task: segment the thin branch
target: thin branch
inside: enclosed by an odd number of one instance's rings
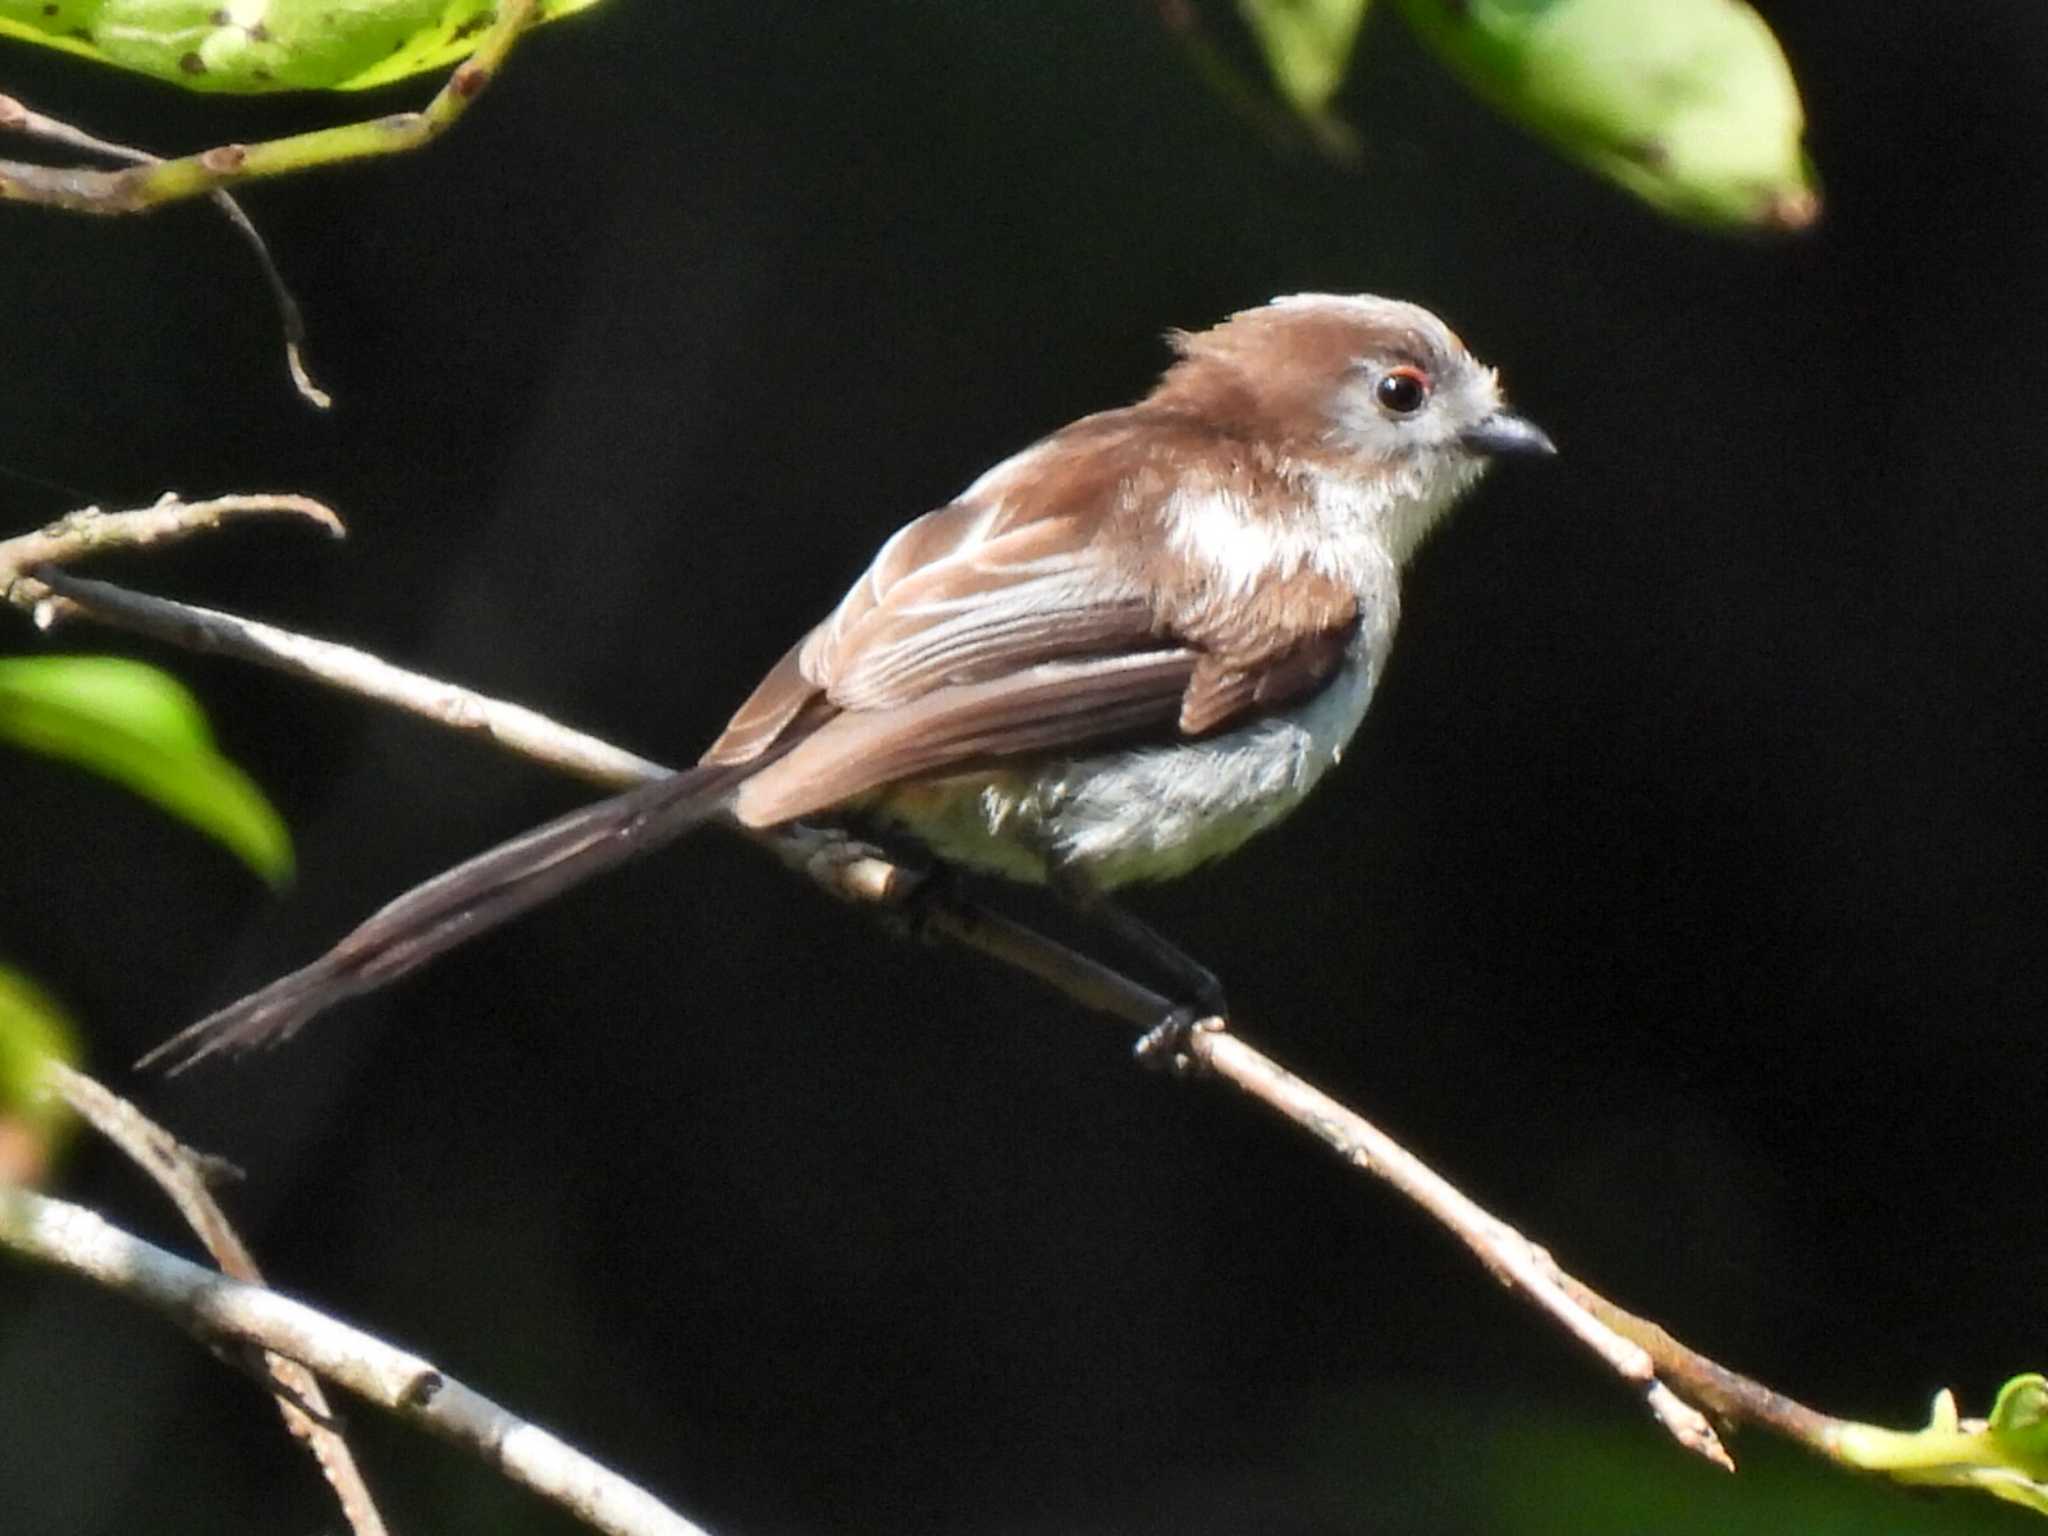
[[[473,1452],[506,1475],[609,1536],[703,1536],[702,1529],[627,1480],[418,1357],[266,1288],[222,1276],[143,1241],[86,1208],[17,1188],[0,1187],[0,1242],[28,1257],[69,1271],[160,1312],[204,1343],[254,1346],[300,1363],[365,1400]]]
[[[139,547],[191,536],[249,517],[292,516],[316,523],[337,539],[346,533],[340,518],[322,502],[296,493],[250,493],[187,502],[168,492],[150,507],[108,512],[93,506],[75,511],[38,530],[0,542],[0,600],[28,610],[39,627],[47,627],[64,615],[64,604],[30,573],[39,566],[61,564],[112,548]]]
[[[208,1159],[188,1148],[134,1106],[93,1079],[55,1060],[45,1064],[49,1082],[67,1104],[133,1161],[166,1193],[224,1274],[248,1284],[264,1285],[260,1269],[208,1188]],[[290,1435],[305,1445],[329,1483],[355,1536],[386,1536],[387,1527],[348,1446],[337,1428],[318,1380],[304,1365],[272,1352],[255,1351],[264,1371],[277,1385],[276,1401]]]
[[[296,392],[318,411],[331,408],[333,398],[312,379],[304,360],[306,330],[301,306],[285,281],[262,234],[234,196],[218,188],[206,194],[253,252],[278,314],[284,338],[287,367]],[[101,138],[28,107],[17,99],[0,93],[0,130],[20,132],[27,136],[134,164],[161,165],[162,158],[143,150]]]
[[[1705,1416],[1660,1379],[1650,1354],[1585,1304],[1591,1290],[1574,1282],[1571,1287],[1548,1253],[1483,1209],[1377,1127],[1220,1028],[1201,1028],[1193,1033],[1188,1048],[1194,1060],[1314,1135],[1346,1162],[1387,1182],[1464,1241],[1501,1282],[1559,1321],[1618,1375],[1639,1387],[1652,1411],[1679,1444],[1732,1472],[1735,1465]]]
[[[387,663],[361,650],[200,607],[175,602],[67,574],[48,564],[37,568],[38,581],[72,610],[102,623],[194,651],[226,655],[397,707],[455,731],[483,736],[508,751],[598,785],[619,786],[659,777],[666,769],[596,738],[568,729],[523,706],[487,697]]]
[[[1548,1313],[1644,1395],[1653,1411],[1681,1444],[1726,1467],[1733,1464],[1706,1419],[1661,1381],[1647,1351],[1590,1308],[1543,1253],[1505,1223],[1473,1204],[1377,1128],[1321,1094],[1213,1022],[1194,1037],[1191,1049],[1198,1063],[1301,1125],[1356,1165],[1391,1184],[1467,1243],[1499,1278]],[[948,893],[936,892],[920,908],[920,928],[1032,976],[1090,1009],[1148,1028],[1166,1011],[1168,1001],[1131,979],[1014,920]],[[552,765],[592,762],[588,739],[518,707],[445,684],[433,684],[431,699],[418,676],[376,663],[303,673],[331,686],[444,723],[466,727],[516,710],[525,735],[489,733],[497,744]],[[275,654],[280,632],[248,620],[48,572],[45,579],[81,614],[134,628],[138,613],[148,612],[149,632],[171,642],[223,650]],[[920,881],[876,851],[808,828],[764,836],[785,861],[842,898],[888,912],[898,908]],[[643,781],[662,769],[634,758],[631,769],[600,780],[620,785]]]
[[[1844,1454],[1845,1441],[1862,1426],[1808,1408],[1682,1344],[1656,1324],[1629,1312],[1558,1267],[1546,1251],[1470,1200],[1380,1129],[1300,1079],[1213,1020],[1194,1031],[1186,1047],[1189,1061],[1283,1115],[1356,1167],[1390,1185],[1466,1243],[1497,1278],[1561,1324],[1634,1388],[1679,1443],[1726,1468],[1733,1464],[1702,1409],[1728,1424],[1765,1427],[1843,1465],[1883,1471]],[[1157,1023],[1168,1001],[1138,982],[1020,923],[945,891],[929,891],[918,905],[918,933],[958,944],[1038,980],[1083,1006],[1146,1029]],[[518,711],[523,735],[491,730],[490,738],[511,751],[615,787],[640,782],[661,769],[629,754],[599,770],[590,739],[513,705],[376,664],[302,673],[339,689],[466,730],[502,711]],[[828,831],[798,827],[757,835],[786,863],[837,896],[888,915],[898,911],[922,880],[881,853]],[[320,645],[247,620],[58,576],[74,612],[130,627],[143,607],[152,613],[150,632],[171,641],[244,654],[243,647],[275,653],[283,640]],[[6,544],[0,543],[0,592],[4,590]]]

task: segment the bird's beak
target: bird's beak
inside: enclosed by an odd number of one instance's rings
[[[1471,452],[1492,456],[1550,457],[1556,455],[1557,449],[1551,438],[1539,427],[1525,418],[1506,410],[1497,410],[1479,423],[1459,434],[1461,444]]]

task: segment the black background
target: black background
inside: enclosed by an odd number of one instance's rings
[[[247,258],[204,208],[118,223],[0,210],[0,466],[84,492],[6,481],[7,526],[24,529],[81,500],[285,487],[329,496],[352,523],[348,544],[260,527],[95,570],[348,640],[682,763],[891,528],[1045,429],[1143,391],[1164,357],[1157,333],[1303,288],[1396,292],[1444,311],[1565,453],[1497,474],[1417,563],[1395,664],[1344,770],[1280,833],[1139,905],[1227,977],[1246,1034],[1388,1126],[1594,1281],[1726,1359],[1832,1411],[1912,1423],[1943,1384],[1980,1409],[2006,1374],[2045,1364],[2038,1088],[2046,1076],[2047,307],[2045,17],[2027,0],[1943,8],[1767,5],[1803,83],[1829,211],[1807,239],[1746,243],[1669,225],[1492,119],[1381,15],[1345,101],[1366,142],[1357,173],[1278,153],[1205,93],[1147,5],[618,0],[530,40],[480,108],[431,154],[248,193],[308,311],[331,418],[296,405]],[[276,1282],[413,1346],[728,1531],[1519,1530],[1556,1496],[1477,1475],[1485,1424],[1573,1420],[1611,1432],[1671,1487],[1707,1487],[1623,1391],[1425,1223],[1229,1093],[1134,1072],[1125,1033],[958,954],[895,945],[731,839],[704,839],[576,895],[266,1057],[164,1083],[121,1070],[145,1044],[313,953],[381,899],[579,797],[538,769],[310,687],[80,629],[46,645],[150,655],[185,677],[298,833],[302,878],[278,901],[212,846],[113,789],[39,760],[0,758],[0,943],[88,1025],[94,1063],[190,1139],[249,1169],[233,1203]],[[332,1530],[327,1497],[256,1392],[154,1320],[68,1280],[0,1271],[0,1474],[11,1531]],[[0,87],[107,134],[170,148],[276,133],[384,101],[208,102],[10,47]],[[567,1530],[470,1462],[357,1411],[373,1476],[403,1531]],[[183,1245],[135,1174],[87,1148],[59,1189]],[[1884,1494],[1880,1529],[1927,1530],[1952,1509]]]

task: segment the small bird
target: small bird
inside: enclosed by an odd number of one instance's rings
[[[1496,378],[1432,312],[1382,297],[1299,294],[1242,312],[1203,332],[1169,334],[1177,358],[1142,402],[1082,418],[996,465],[953,500],[895,532],[834,610],[776,664],[693,768],[578,809],[449,870],[386,905],[319,959],[189,1027],[143,1059],[178,1064],[283,1038],[332,1003],[379,987],[578,882],[722,816],[754,829],[816,819],[907,835],[944,865],[1052,887],[1174,972],[1188,995],[1166,1026],[1224,1010],[1215,977],[1104,896],[1125,884],[1171,878],[1228,852],[1289,813],[1338,759],[1363,717],[1395,636],[1401,566],[1494,457],[1553,455],[1547,434],[1503,405]]]

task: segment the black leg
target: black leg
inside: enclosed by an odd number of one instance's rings
[[[1181,1069],[1190,1061],[1186,1048],[1188,1036],[1199,1022],[1208,1017],[1228,1018],[1228,1005],[1222,984],[1214,973],[1150,925],[1109,900],[1082,877],[1054,865],[1049,882],[1055,892],[1078,912],[1102,925],[1169,978],[1189,1001],[1172,1007],[1138,1042],[1135,1053],[1146,1066]]]

